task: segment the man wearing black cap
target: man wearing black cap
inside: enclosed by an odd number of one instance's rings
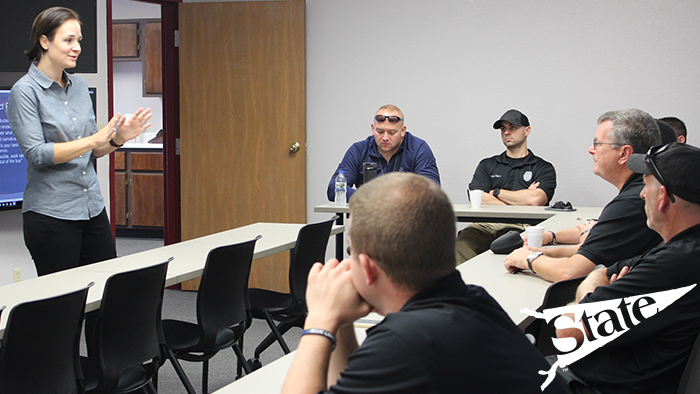
[[[483,190],[482,205],[525,205],[536,206],[547,205],[553,196],[556,185],[556,173],[552,164],[534,155],[527,147],[527,139],[531,130],[529,119],[521,112],[515,109],[506,111],[494,124],[492,128],[501,130],[501,137],[506,149],[502,154],[484,159],[479,164],[469,185],[469,190]],[[524,231],[525,224],[475,223],[460,231],[456,243],[456,259],[457,265],[489,249],[491,242],[511,230]]]
[[[652,312],[622,335],[571,365],[570,370],[587,384],[604,393],[676,393],[686,363],[700,329],[700,286],[695,287],[655,315],[656,305],[650,304],[660,299],[651,293],[682,288],[700,283],[700,178],[696,175],[700,164],[700,149],[679,143],[652,147],[647,154],[633,154],[627,162],[628,169],[643,175],[644,187],[640,195],[644,199],[648,226],[662,236],[663,243],[639,256],[621,261],[607,268],[593,271],[579,286],[575,302],[583,305],[594,302],[651,294],[646,300]],[[557,330],[558,337],[575,337],[580,344],[584,340],[582,331],[577,329]],[[600,336],[600,331],[593,329],[593,336]]]

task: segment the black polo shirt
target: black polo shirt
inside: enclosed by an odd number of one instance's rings
[[[638,324],[622,335],[571,365],[572,370],[585,381],[604,393],[676,393],[678,385],[688,358],[700,329],[700,285],[696,287],[657,314]],[[610,285],[598,287],[583,299],[582,303],[602,301],[675,289],[700,283],[700,225],[696,225],[681,232],[668,241],[639,256],[619,262],[608,268],[608,275],[619,273],[623,266],[630,266],[631,270],[622,278]]]
[[[443,393],[523,393],[542,394],[540,386],[546,378],[537,372],[549,370],[549,365],[493,298],[481,287],[464,284],[459,272],[455,271],[429,288],[413,296],[399,312],[387,315],[383,322],[367,330],[367,337],[361,346],[350,357],[346,368],[335,386],[330,387],[330,393],[414,393],[418,394]],[[563,393],[559,382],[555,380],[543,393]]]
[[[578,250],[578,254],[582,255],[597,265],[601,264],[608,266],[621,260],[639,255],[659,244],[662,240],[658,233],[648,228],[646,224],[647,217],[644,208],[644,202],[639,195],[644,187],[642,174],[633,174],[624,184],[619,194],[609,203],[603,209],[596,225],[590,230],[590,234]]]
[[[546,193],[548,202],[552,199],[556,186],[556,172],[552,164],[536,156],[528,148],[528,155],[523,158],[515,159],[508,157],[505,150],[502,154],[484,159],[480,162],[476,169],[468,189],[473,190],[482,190],[487,193],[496,188],[514,191],[526,189],[534,182],[540,182],[539,188]]]

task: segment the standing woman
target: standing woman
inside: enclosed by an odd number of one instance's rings
[[[11,127],[28,164],[27,186],[24,192],[23,213],[23,226],[25,243],[30,252],[38,274],[43,275],[116,257],[115,243],[91,157],[98,157],[108,154],[137,136],[150,125],[150,110],[138,109],[128,121],[117,113],[104,128],[98,131],[87,84],[83,79],[66,73],[65,69],[74,68],[81,50],[81,23],[75,11],[60,6],[43,10],[35,19],[29,35],[35,46],[26,53],[31,63],[28,73],[13,86],[9,97],[7,113]]]

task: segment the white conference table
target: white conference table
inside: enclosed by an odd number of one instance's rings
[[[216,247],[248,241],[259,235],[263,237],[256,242],[253,260],[258,259],[291,249],[295,246],[298,232],[305,224],[273,223],[256,223],[250,225],[150,250],[27,280],[0,287],[0,305],[7,305],[0,321],[0,339],[3,334],[9,312],[13,306],[23,302],[45,298],[73,291],[83,287],[91,282],[95,283],[88,293],[86,312],[98,309],[106,280],[113,274],[150,266],[174,258],[169,265],[166,277],[166,287],[201,276],[207,256],[210,250]],[[341,226],[332,226],[331,235],[339,234],[345,229]]]
[[[478,285],[485,288],[489,293],[502,307],[513,321],[518,324],[528,317],[520,311],[524,308],[535,309],[540,306],[546,291],[551,283],[528,271],[523,271],[516,274],[509,273],[504,267],[503,262],[506,255],[498,255],[489,250],[457,267],[460,272],[465,283]],[[578,208],[575,212],[559,212],[537,225],[545,227],[545,231],[567,229],[589,218],[597,218],[603,208]]]
[[[576,208],[577,210],[572,212],[548,210],[546,206],[522,206],[500,205],[483,205],[479,208],[474,208],[469,204],[453,204],[453,209],[455,213],[455,217],[458,222],[481,222],[504,223],[524,223],[533,225],[554,217],[561,213],[571,213],[578,214],[581,218],[592,217],[597,217],[597,215],[591,216],[584,216],[589,213],[600,213],[601,208]],[[344,206],[335,206],[334,202],[314,206],[314,212],[323,213],[331,213],[338,214],[337,225],[343,225],[345,216],[349,213],[349,208],[347,204]],[[341,261],[344,254],[344,234],[340,233],[336,235],[336,257]]]
[[[481,285],[497,301],[516,324],[523,322],[528,316],[520,311],[524,308],[535,309],[540,306],[546,290],[552,284],[527,271],[511,275],[503,266],[504,255],[498,255],[488,251],[456,267],[466,284]],[[279,359],[215,392],[217,394],[249,393],[254,394],[271,394],[280,392],[287,372],[293,360],[295,351]],[[521,217],[528,217],[543,220],[539,225],[544,226],[546,230],[558,230],[572,227],[584,220],[599,217],[602,208],[579,208],[572,212],[545,211],[542,207],[510,207],[514,208],[526,208],[519,211]],[[499,208],[482,213],[465,204],[462,211],[457,212],[461,204],[455,204],[456,215],[483,215],[480,217],[496,217],[509,210]],[[384,316],[372,313],[354,323],[357,333],[381,321]]]

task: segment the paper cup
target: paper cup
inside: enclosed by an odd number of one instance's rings
[[[481,190],[468,190],[469,197],[471,202],[471,206],[474,208],[481,208],[482,201],[483,195],[483,191]]]
[[[530,226],[525,228],[527,239],[528,245],[534,247],[538,248],[542,247],[543,237],[544,231],[544,227],[540,226]]]

